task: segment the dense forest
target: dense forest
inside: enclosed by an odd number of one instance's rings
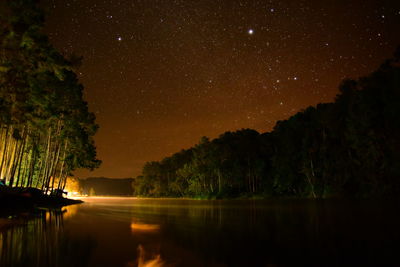
[[[386,61],[378,70],[366,77],[355,80],[344,80],[339,87],[340,92],[333,103],[319,104],[315,107],[309,107],[284,121],[279,121],[271,132],[262,133],[249,129],[225,133],[213,140],[203,137],[197,145],[191,148],[177,153],[160,161],[146,163],[140,176],[135,179],[134,186],[135,194],[140,196],[209,197],[268,196],[288,196],[318,198],[333,197],[390,197],[400,194],[400,47],[392,59]]]
[[[53,47],[47,37],[43,32],[44,20],[44,13],[37,5],[38,1],[30,0],[11,0],[0,3],[0,177],[6,185],[17,187],[36,187],[46,192],[56,189],[63,189],[68,175],[77,168],[95,168],[101,163],[96,157],[96,150],[94,144],[93,137],[98,127],[95,122],[95,115],[88,111],[87,103],[83,99],[83,87],[79,82],[75,70],[79,65],[81,59],[73,56],[68,58]]]

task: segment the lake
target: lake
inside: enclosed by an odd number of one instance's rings
[[[398,202],[354,201],[259,200],[204,201],[200,200],[113,198],[84,198],[85,204],[69,206],[60,210],[44,211],[19,219],[17,224],[0,232],[0,266],[297,266],[301,265],[312,266],[361,266],[372,265],[379,266],[400,265],[400,230],[399,207]]]

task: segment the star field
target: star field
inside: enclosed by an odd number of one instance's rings
[[[84,57],[83,65],[79,70],[81,80],[85,87],[85,97],[100,126],[96,139],[99,157],[103,160],[103,166],[91,173],[84,171],[75,172],[79,176],[133,177],[139,174],[142,166],[146,161],[157,160],[195,144],[203,136],[215,137],[226,131],[244,128],[251,128],[261,131],[271,130],[277,120],[285,119],[304,108],[322,102],[332,101],[338,92],[338,85],[342,79],[347,77],[356,78],[372,71],[385,59],[391,56],[400,41],[400,1],[288,1],[182,0],[75,0],[48,0],[41,3],[49,12],[46,29],[54,45],[66,54],[74,53]]]

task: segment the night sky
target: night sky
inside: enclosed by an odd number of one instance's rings
[[[79,72],[80,78],[85,87],[85,98],[89,103],[90,110],[96,114],[100,129],[95,139],[99,158],[103,160],[102,166],[93,172],[85,171],[74,172],[79,177],[97,176],[116,177],[133,177],[139,174],[144,162],[152,160],[158,160],[196,144],[202,136],[216,137],[223,132],[246,128],[252,128],[262,132],[271,130],[277,121],[285,119],[310,105],[332,101],[338,92],[338,85],[344,77],[356,78],[374,71],[383,60],[391,56],[400,42],[400,1],[395,0],[385,1],[340,1],[305,1],[168,0],[46,0],[41,3],[49,13],[46,30],[55,46],[65,54],[74,53],[85,57]]]

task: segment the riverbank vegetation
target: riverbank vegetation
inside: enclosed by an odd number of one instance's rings
[[[340,92],[332,103],[319,104],[314,107],[309,107],[286,120],[278,122],[272,131],[261,134],[254,130],[248,129],[225,133],[213,140],[203,137],[197,145],[189,149],[183,150],[159,161],[146,163],[140,176],[136,177],[134,185],[135,195],[156,197],[167,196],[211,197],[264,196],[286,196],[320,198],[325,197],[389,197],[399,195],[400,189],[400,48],[394,57],[383,64],[378,70],[366,77],[355,80],[344,80],[339,87]]]
[[[95,122],[95,117],[93,113],[89,112],[87,103],[83,99],[83,87],[79,82],[75,70],[81,60],[73,56],[68,58],[54,48],[47,37],[43,32],[44,18],[42,10],[38,8],[36,0],[18,0],[1,3],[0,30],[0,177],[3,183],[10,187],[31,187],[39,189],[46,193],[64,189],[68,175],[77,168],[87,168],[92,169],[98,167],[100,162],[96,157],[96,152],[93,137],[98,127]]]

